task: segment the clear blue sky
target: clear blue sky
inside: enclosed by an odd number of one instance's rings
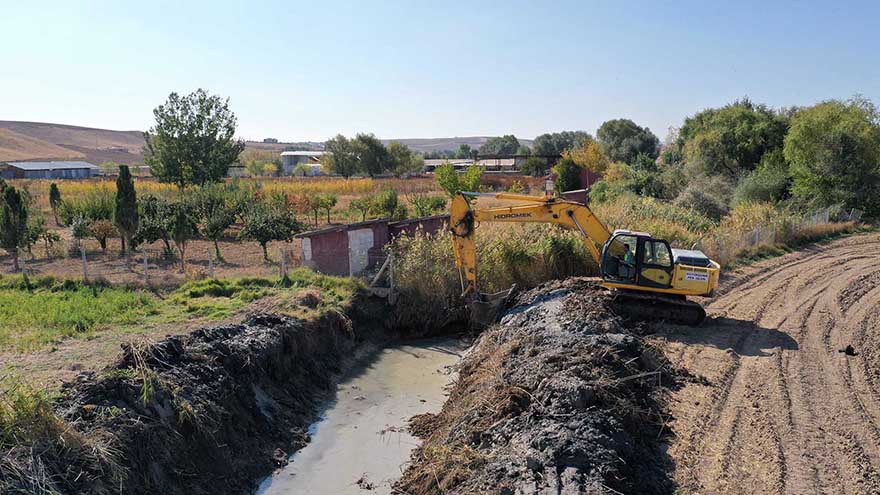
[[[239,120],[239,136],[254,139],[272,136],[285,140],[322,140],[337,133],[373,132],[383,138],[514,134],[524,138],[564,129],[595,130],[605,119],[627,117],[665,137],[667,126],[679,126],[684,117],[706,107],[722,105],[744,95],[775,107],[806,104],[860,93],[880,104],[880,2],[729,2],[728,7],[709,1],[644,2],[394,1],[321,2],[149,1],[29,1],[6,2],[0,15],[0,119],[42,121],[119,129],[145,129],[152,124],[152,110],[172,92],[186,93],[200,87],[229,98]]]

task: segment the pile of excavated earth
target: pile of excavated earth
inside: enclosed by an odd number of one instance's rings
[[[461,364],[459,376],[441,413],[413,417],[411,430],[425,439],[397,486],[402,493],[439,493],[458,494],[481,493],[523,494],[532,493],[671,493],[675,486],[669,477],[670,463],[661,445],[666,433],[663,401],[682,378],[658,350],[644,343],[637,330],[612,312],[610,294],[588,280],[571,279],[550,283],[519,295],[500,323],[485,331]]]
[[[309,442],[307,430],[319,408],[332,391],[337,375],[357,348],[385,330],[362,323],[355,335],[351,319],[339,313],[331,313],[312,321],[265,314],[251,315],[243,324],[204,329],[145,346],[125,346],[118,362],[102,371],[85,373],[64,386],[57,404],[61,423],[46,426],[56,431],[45,436],[56,440],[30,449],[12,449],[0,463],[0,492],[11,493],[241,494],[253,491],[259,478],[288,461],[288,454]],[[379,315],[361,316],[361,320],[382,321]]]

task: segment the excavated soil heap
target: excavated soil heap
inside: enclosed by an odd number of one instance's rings
[[[335,379],[360,342],[371,334],[380,335],[385,330],[360,325],[356,336],[350,319],[340,313],[332,312],[312,321],[265,314],[252,315],[243,324],[204,329],[149,345],[125,347],[118,363],[98,373],[84,373],[75,382],[65,385],[58,406],[59,414],[82,438],[99,439],[91,453],[74,457],[65,452],[60,456],[43,455],[32,458],[46,474],[44,488],[57,493],[198,494],[240,494],[254,490],[258,478],[287,462],[287,455],[308,443],[307,429],[320,405],[328,397]],[[373,322],[381,322],[383,318],[369,315]]]
[[[663,399],[670,387],[676,386],[677,374],[658,350],[645,344],[639,335],[609,309],[611,295],[587,280],[571,279],[548,284],[520,295],[500,323],[485,331],[462,363],[458,379],[441,413],[413,418],[410,429],[425,439],[396,488],[406,494],[539,493],[672,493],[675,488],[668,474],[671,467],[662,447],[665,422]]]

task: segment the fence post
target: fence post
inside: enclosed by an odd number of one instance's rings
[[[280,259],[280,275],[282,279],[287,276],[286,257],[286,252],[283,246],[279,247]]]
[[[88,282],[89,277],[88,276],[88,271],[86,253],[84,246],[80,246],[83,268],[83,275],[84,281]]]
[[[214,279],[215,277],[214,264],[214,251],[211,246],[208,247],[209,255],[209,274],[210,278]]]

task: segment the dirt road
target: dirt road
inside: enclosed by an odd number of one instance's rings
[[[701,328],[676,328],[661,335],[669,359],[705,380],[687,385],[673,396],[671,427],[676,434],[669,451],[676,465],[675,478],[685,493],[799,494],[826,493],[865,494],[880,493],[880,234],[869,234],[848,238],[762,262],[736,272],[715,299],[706,301],[710,317]],[[852,345],[855,355],[838,351]]]

